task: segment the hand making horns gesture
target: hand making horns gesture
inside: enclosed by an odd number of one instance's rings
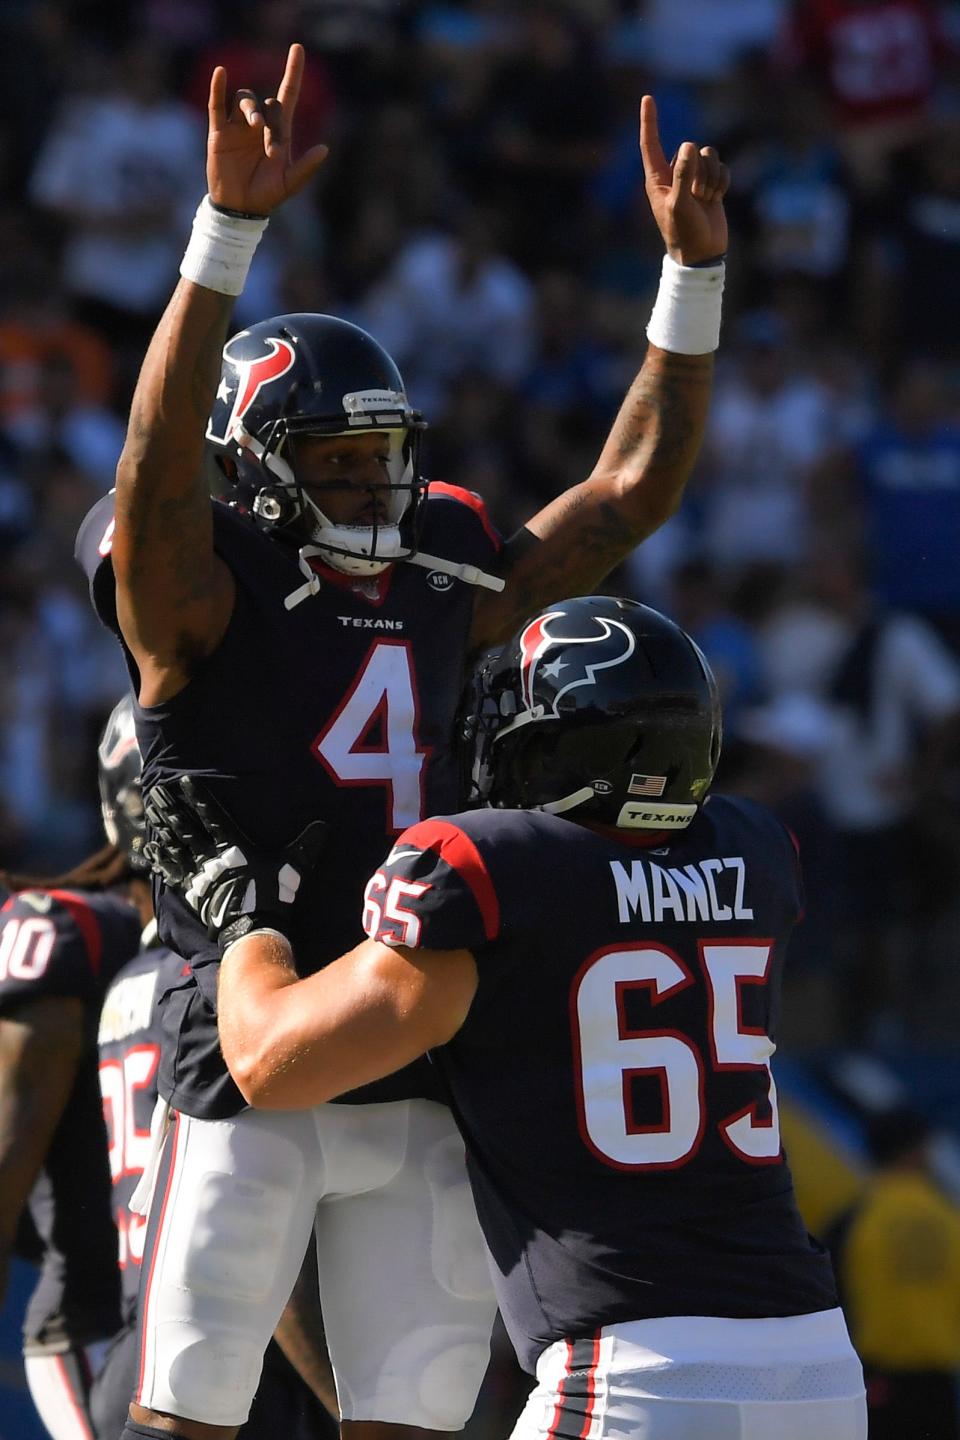
[[[251,89],[238,89],[227,114],[227,74],[223,66],[216,66],[211,77],[208,110],[207,182],[211,200],[218,205],[254,215],[266,215],[305,186],[320,167],[327,154],[326,145],[314,145],[294,162],[291,151],[292,126],[302,79],[305,56],[301,44],[291,44],[277,95],[260,102]]]
[[[653,97],[647,95],[641,100],[639,141],[645,176],[646,194],[670,257],[679,264],[689,265],[724,254],[727,248],[727,225],[723,202],[730,180],[728,168],[720,161],[716,149],[710,146],[698,147],[690,141],[682,143],[672,163],[667,161],[659,136],[656,107]]]

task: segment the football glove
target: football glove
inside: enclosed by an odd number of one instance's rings
[[[270,928],[286,934],[302,881],[314,872],[328,834],[323,821],[311,822],[294,841],[277,851],[255,845],[203,786],[187,775],[174,781],[155,785],[144,802],[148,837],[143,853],[166,884],[177,891],[217,943],[221,956],[229,945],[255,929]]]

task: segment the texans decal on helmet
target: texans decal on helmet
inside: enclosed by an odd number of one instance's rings
[[[636,641],[630,629],[619,621],[590,615],[590,622],[599,628],[591,634],[558,634],[551,631],[550,622],[563,620],[568,617],[565,611],[555,610],[539,617],[526,627],[520,636],[522,694],[527,710],[541,713],[544,707],[535,700],[536,679],[539,673],[556,681],[562,670],[571,669],[572,673],[552,697],[552,713],[558,717],[561,700],[572,689],[594,684],[597,671],[623,664],[633,653]],[[551,648],[583,645],[594,647],[613,638],[616,642],[607,658],[580,663],[565,649],[565,657],[542,663]]]
[[[230,343],[224,348],[224,359],[236,372],[236,394],[223,436],[216,438],[229,439],[264,385],[282,376],[292,369],[296,359],[294,348],[287,340],[267,336],[265,343],[269,348],[268,353],[254,359],[235,359],[230,355]],[[228,398],[230,382],[225,374],[219,383],[229,388],[226,394],[217,397],[223,399]],[[234,340],[246,339],[248,332],[241,332]]]

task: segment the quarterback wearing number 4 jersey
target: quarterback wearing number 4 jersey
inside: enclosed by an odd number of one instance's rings
[[[203,662],[188,665],[186,684],[154,705],[135,702],[145,789],[184,771],[201,776],[250,834],[274,844],[319,816],[327,827],[322,883],[304,886],[299,943],[311,969],[353,943],[366,878],[391,837],[433,810],[449,808],[459,783],[451,742],[477,581],[489,580],[501,544],[477,496],[443,484],[426,489],[415,468],[417,424],[390,359],[363,331],[328,317],[298,316],[265,323],[230,343],[211,426],[225,433],[243,394],[245,422],[261,435],[300,421],[322,437],[347,423],[341,399],[359,393],[387,411],[366,417],[383,425],[387,475],[372,467],[415,508],[419,565],[359,561],[357,574],[331,565],[326,551],[260,523],[275,489],[269,472],[239,456],[234,506],[208,500],[215,557],[228,568],[234,603],[222,638]],[[189,962],[164,988],[158,1090],[172,1120],[152,1127],[157,1146],[134,1206],[146,1210],[153,1176],[165,1184],[172,1168],[181,1204],[161,1210],[146,1239],[143,1334],[133,1397],[136,1419],[153,1411],[231,1428],[246,1420],[266,1347],[297,1278],[315,1224],[327,1339],[344,1419],[390,1419],[434,1429],[457,1428],[467,1418],[486,1366],[495,1305],[454,1126],[427,1062],[348,1098],[363,1104],[275,1124],[250,1115],[224,1063],[217,1034],[218,947],[174,891],[158,895],[159,938]],[[112,495],[90,512],[77,542],[99,615],[118,630]],[[258,354],[280,344],[297,359],[289,372],[251,386]],[[230,1282],[211,1296],[204,1276],[210,1263],[225,1267]],[[255,1287],[233,1263],[238,1237],[259,1278]],[[196,1218],[210,1208],[217,1215],[204,1251]],[[351,542],[380,529],[376,524],[348,529]],[[421,1367],[438,1378],[431,1388],[416,1380]],[[325,388],[316,387],[318,356],[325,360]],[[287,1219],[264,1226],[264,1207]],[[141,667],[126,649],[132,675]]]
[[[225,1051],[251,1103],[271,1108],[314,1103],[377,1072],[377,1061],[356,1056],[361,1034],[371,1054],[400,1064],[428,1045],[466,1143],[469,1173],[502,1312],[520,1361],[539,1381],[516,1428],[519,1437],[641,1435],[651,1440],[806,1440],[864,1440],[863,1377],[839,1311],[829,1259],[802,1226],[781,1144],[772,1061],[784,948],[802,907],[797,858],[791,838],[772,814],[747,801],[706,796],[719,750],[719,719],[712,676],[695,644],[667,619],[633,602],[593,598],[561,602],[530,622],[479,674],[471,722],[478,793],[492,808],[423,822],[405,832],[367,885],[364,919],[369,940],[319,975],[297,982],[277,933],[249,933],[226,948],[221,986],[221,1029]],[[274,931],[284,925],[280,902],[246,918]],[[255,1045],[246,1029],[255,1013],[262,1033]]]
[[[237,579],[236,607],[220,648],[184,690],[161,706],[138,713],[145,788],[186,770],[201,776],[256,839],[278,844],[319,814],[331,826],[332,840],[324,855],[324,884],[303,908],[304,936],[323,934],[333,956],[353,942],[364,880],[383,853],[385,835],[396,834],[456,794],[455,763],[448,744],[460,688],[459,662],[470,625],[472,590],[442,574],[403,566],[369,579],[351,579],[315,562],[324,586],[285,615],[283,599],[302,585],[295,550],[266,542],[256,528],[225,505],[214,503],[214,543]],[[242,1105],[219,1054],[215,1029],[217,947],[175,895],[164,894],[159,914],[161,939],[191,961],[191,972],[166,1004],[167,1032],[189,1031],[191,1043],[166,1049],[160,1091],[179,1111],[220,1119]],[[423,543],[481,568],[492,565],[499,544],[479,500],[463,490],[433,485],[425,509]],[[114,503],[111,495],[87,519],[79,550],[92,576],[94,598],[102,617],[116,625],[106,538]],[[365,1097],[399,1099],[431,1082],[425,1066],[410,1077],[410,1085]]]

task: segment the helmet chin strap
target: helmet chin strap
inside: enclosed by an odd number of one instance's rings
[[[284,602],[285,609],[291,610],[304,600],[318,593],[322,585],[321,579],[310,566],[310,559],[317,557],[326,558],[324,553],[319,547],[307,545],[300,548],[298,559],[300,570],[307,578],[306,582],[286,596]]]
[[[376,575],[394,563],[408,563],[430,570],[452,575],[468,584],[500,592],[506,584],[503,579],[487,574],[476,567],[417,552],[379,562],[366,562],[368,568],[362,572],[351,571],[343,564],[334,566],[346,573]],[[320,590],[323,583],[310,564],[311,559],[318,558],[331,565],[335,563],[333,554],[323,545],[309,544],[300,548],[298,559],[299,566],[307,581],[290,593],[284,600],[285,609],[291,610]]]
[[[595,792],[592,786],[585,786],[564,797],[554,801],[544,803],[536,808],[548,814],[561,814],[574,808],[587,801],[595,798]]]
[[[416,551],[401,558],[407,563],[430,570],[448,574],[471,585],[499,592],[505,588],[505,580],[487,573],[474,566],[456,562],[420,551]]]

